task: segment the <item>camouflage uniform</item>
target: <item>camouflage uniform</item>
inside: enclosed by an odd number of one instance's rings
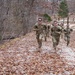
[[[43,30],[44,28],[43,32],[45,41],[47,41],[47,26],[45,25],[43,25]]]
[[[49,37],[50,27],[49,25],[43,25],[44,31],[44,35],[45,41],[47,41],[47,37]]]
[[[50,26],[48,24],[47,29],[47,37],[49,37],[50,30]]]
[[[64,36],[64,26],[62,22],[61,24],[58,25],[61,26],[62,31],[61,35],[61,38],[65,37]]]
[[[36,37],[38,44],[39,48],[41,48],[42,44],[43,32],[43,25],[39,24],[34,26],[34,31],[36,31]]]
[[[67,41],[67,47],[69,45],[70,41],[70,35],[73,30],[71,28],[68,28],[64,29],[64,40]]]
[[[56,46],[59,44],[61,32],[62,32],[61,26],[52,26],[51,29],[51,33],[53,44],[54,49],[56,50]]]

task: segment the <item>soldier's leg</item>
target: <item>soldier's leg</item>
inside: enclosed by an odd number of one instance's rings
[[[44,40],[47,41],[46,32],[44,34]]]
[[[56,47],[58,45],[60,40],[60,36],[56,37]]]
[[[49,36],[49,31],[48,29],[47,36],[48,38]]]
[[[39,39],[39,48],[43,47],[42,46],[42,39]]]
[[[38,41],[39,45],[39,48],[41,48],[42,44],[42,40],[43,36],[41,33],[39,36],[39,43]]]
[[[56,51],[56,41],[55,37],[52,37],[53,45],[53,47]]]
[[[67,35],[64,34],[64,40],[67,41]]]
[[[56,44],[57,43],[53,42],[53,47],[56,51]]]
[[[49,36],[49,29],[48,31],[48,38]]]
[[[67,37],[67,47],[69,45],[70,41],[70,37]]]
[[[45,35],[45,41],[47,41],[47,37]]]
[[[69,39],[67,42],[67,47],[69,44]]]
[[[37,35],[36,38],[37,40],[38,46],[39,48],[39,44],[40,38],[39,40],[39,35]]]

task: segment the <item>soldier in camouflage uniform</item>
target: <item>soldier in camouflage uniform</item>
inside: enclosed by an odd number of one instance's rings
[[[59,27],[60,25],[62,30],[61,36],[62,40],[64,36],[64,24],[63,23],[59,23]]]
[[[54,49],[56,50],[57,45],[59,44],[61,32],[62,32],[61,25],[60,27],[57,23],[57,21],[54,21],[52,26],[51,29],[51,33],[53,44]]]
[[[44,33],[44,40],[47,41],[47,20],[44,20],[43,29],[44,27],[43,35]]]
[[[67,41],[67,47],[69,45],[70,41],[70,35],[73,30],[74,29],[72,29],[68,27],[65,29],[64,30],[64,40]]]
[[[49,37],[50,30],[50,26],[48,24],[47,29],[47,37]]]
[[[45,25],[43,25],[43,30],[44,28],[43,33],[45,41],[47,41],[47,26]]]
[[[43,24],[44,32],[44,37],[45,41],[47,41],[47,37],[49,37],[50,27],[49,25],[45,24],[44,26]]]
[[[43,29],[42,20],[41,17],[38,21],[38,25],[35,25],[34,27],[34,31],[36,31],[36,37],[39,49],[40,47],[41,49],[42,43],[43,33]]]

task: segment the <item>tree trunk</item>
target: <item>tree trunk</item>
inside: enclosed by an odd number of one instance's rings
[[[67,18],[67,27],[69,27],[69,15]]]

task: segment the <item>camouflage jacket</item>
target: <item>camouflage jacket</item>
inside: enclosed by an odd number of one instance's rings
[[[73,30],[73,29],[70,28],[66,29],[68,28],[64,29],[64,33],[66,36],[70,36],[70,35]]]
[[[62,30],[61,26],[55,26],[57,27],[53,26],[51,28],[51,36],[57,37],[60,36],[60,35],[62,31]]]
[[[42,34],[44,29],[43,26],[44,25],[35,25],[34,28],[34,32],[35,30],[37,35]]]

